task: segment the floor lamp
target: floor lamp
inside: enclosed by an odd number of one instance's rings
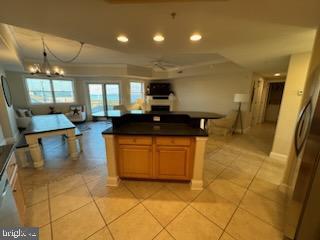
[[[248,102],[249,98],[249,95],[247,94],[240,94],[238,93],[234,95],[234,102],[239,104],[237,112],[236,119],[233,126],[232,134],[234,134],[235,131],[238,123],[240,120],[241,134],[243,134],[243,124],[241,111],[241,107],[242,103],[244,103]]]

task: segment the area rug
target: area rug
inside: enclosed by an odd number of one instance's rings
[[[91,127],[84,123],[82,124],[77,124],[77,128],[78,128],[80,132],[88,131],[91,130]]]

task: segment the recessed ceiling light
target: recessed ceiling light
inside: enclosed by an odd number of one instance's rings
[[[281,73],[275,73],[274,76],[281,76]]]
[[[118,41],[121,42],[125,43],[129,41],[129,39],[124,35],[119,35],[117,38]]]
[[[199,41],[203,38],[202,37],[200,34],[196,33],[196,34],[191,35],[190,40],[193,41]]]
[[[161,42],[165,40],[164,36],[160,34],[156,34],[153,38],[153,40],[157,42]]]

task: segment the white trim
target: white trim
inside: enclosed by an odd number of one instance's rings
[[[107,182],[106,186],[113,187],[118,187],[120,182],[120,181],[119,177],[107,177]]]
[[[203,190],[203,181],[201,180],[196,180],[192,179],[190,183],[191,187],[191,190]]]
[[[33,106],[41,106],[60,105],[65,105],[76,104],[77,102],[77,93],[75,84],[75,80],[74,78],[58,77],[57,78],[53,77],[41,77],[33,75],[28,74],[24,74],[23,77],[23,84],[25,92],[27,99],[28,106],[32,107]],[[47,103],[32,103],[30,98],[28,86],[25,80],[29,78],[30,79],[40,79],[49,80],[50,82],[51,91],[53,100],[53,102]],[[53,80],[70,81],[72,82],[72,89],[74,98],[73,102],[56,102],[53,85]]]
[[[276,159],[281,161],[285,163],[287,162],[288,157],[287,155],[274,152],[271,152],[269,155],[270,158]]]

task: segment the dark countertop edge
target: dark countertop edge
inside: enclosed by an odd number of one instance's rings
[[[8,151],[6,156],[4,157],[6,158],[5,162],[0,170],[0,182],[2,179],[2,177],[5,170],[9,161],[9,160],[13,153],[15,148],[15,145],[13,144],[9,144],[7,145],[3,145],[8,147],[12,148]],[[4,147],[2,146],[0,146],[0,147]]]
[[[72,127],[64,128],[52,130],[41,131],[35,132],[23,132],[24,135],[29,135],[38,134],[50,132],[61,131],[71,129],[76,128],[76,126]]]
[[[106,113],[104,116],[95,116],[93,113],[92,116],[95,117],[99,117],[116,118],[120,118],[126,115],[186,115],[193,119],[219,119],[225,117],[225,115],[221,114],[212,113],[208,112],[191,112],[193,111],[187,112],[183,111],[179,112],[180,111],[166,112],[160,112],[150,111],[146,111],[142,113],[126,112],[120,112],[120,114],[121,115],[117,116],[108,115],[106,110]],[[202,114],[202,116],[196,116],[197,114],[200,115]],[[213,117],[212,115],[217,115]],[[210,115],[212,116],[207,116]]]
[[[150,132],[150,131],[138,133],[136,132],[114,132],[113,128],[112,126],[108,128],[101,133],[103,135],[127,135],[146,136],[174,136],[197,137],[207,137],[209,136],[207,131],[201,129],[203,132],[203,134],[199,134],[193,133],[189,134],[181,133],[183,134],[172,133],[174,134],[166,133],[162,133],[158,131],[156,132]],[[117,131],[116,129],[115,131]]]
[[[168,136],[185,137],[208,137],[208,134],[202,134],[204,135],[196,134],[170,134],[152,133],[120,133],[106,132],[102,132],[102,135],[124,135],[141,136]]]

